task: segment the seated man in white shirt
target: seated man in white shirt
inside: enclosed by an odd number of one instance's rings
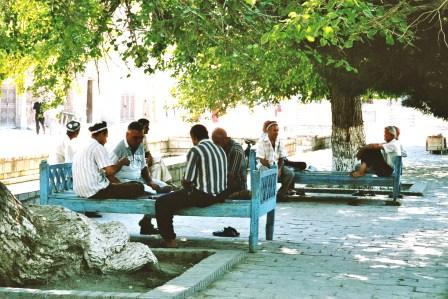
[[[147,164],[151,177],[154,179],[168,183],[173,179],[167,167],[162,159],[161,155],[153,155],[148,148],[148,144],[146,135],[147,135],[149,131],[149,127],[150,121],[144,118],[142,118],[137,121],[144,127],[144,137],[142,142],[145,154]]]
[[[145,155],[142,142],[144,134],[143,133],[143,127],[140,123],[135,121],[129,124],[127,130],[125,139],[119,142],[110,155],[111,161],[114,163],[118,162],[120,158],[126,157],[130,161],[129,165],[123,166],[120,171],[116,173],[116,178],[121,182],[128,182],[135,181],[143,183],[145,188],[145,191],[152,194],[169,192],[173,189],[165,183],[151,178],[146,164]],[[154,228],[151,222],[151,217],[146,215],[139,223],[141,227],[140,234],[158,234],[158,230]]]
[[[394,158],[402,155],[400,142],[397,139],[397,131],[395,126],[389,126],[384,128],[384,139],[386,143],[369,144],[365,146],[358,152],[357,157],[361,162],[359,169],[350,173],[351,176],[356,177],[364,176],[367,171],[371,171],[377,175],[383,177],[389,176],[393,173],[394,167]]]
[[[72,162],[74,155],[76,151],[75,140],[78,136],[80,131],[80,123],[76,121],[70,121],[66,126],[66,133],[57,145],[55,151],[50,159],[51,163],[57,164],[62,163],[68,163]]]
[[[127,157],[122,158],[114,164],[110,159],[107,151],[104,146],[107,141],[108,134],[107,123],[103,121],[88,128],[93,137],[86,147],[76,153],[74,157],[72,166],[73,176],[73,188],[77,196],[95,199],[122,198],[135,198],[144,195],[144,187],[142,183],[133,181],[131,182],[121,183],[114,175],[124,166],[130,164]]]
[[[278,170],[278,176],[281,183],[281,187],[278,192],[278,198],[283,199],[287,196],[290,188],[293,188],[294,184],[294,172],[284,165],[284,160],[288,157],[282,141],[278,138],[279,130],[278,122],[272,121],[267,124],[266,129],[266,134],[259,139],[256,145],[256,151],[257,165],[258,169],[269,168],[277,164]]]

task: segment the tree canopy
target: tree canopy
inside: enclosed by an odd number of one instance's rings
[[[276,102],[299,93],[307,100],[328,96],[330,89],[335,88],[349,95],[358,96],[370,91],[381,92],[395,96],[408,96],[405,103],[448,119],[448,108],[445,102],[445,93],[448,68],[446,33],[448,0],[381,1],[339,0],[319,1],[249,0],[205,1],[187,0],[123,1],[77,0],[67,1],[63,0],[41,1],[5,0],[0,5],[0,80],[12,76],[20,86],[24,86],[24,74],[33,73],[32,91],[37,92],[51,92],[61,101],[75,74],[82,71],[87,61],[100,58],[113,49],[120,52],[124,60],[130,60],[149,73],[159,70],[173,69],[179,80],[178,96],[182,104],[195,114],[209,109],[223,114],[226,109],[240,103],[251,105]]]

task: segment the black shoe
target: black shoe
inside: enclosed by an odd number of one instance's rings
[[[141,226],[140,230],[140,234],[143,235],[154,235],[159,234],[159,230],[152,225],[148,226],[149,225],[143,225],[145,226]]]
[[[103,216],[100,213],[96,212],[85,212],[84,215],[90,218],[100,218]]]

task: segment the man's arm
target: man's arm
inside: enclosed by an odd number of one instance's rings
[[[256,147],[256,157],[264,167],[270,167],[269,162],[266,158],[266,155],[264,147],[263,140],[261,139],[257,142]]]
[[[182,181],[182,186],[186,189],[190,189],[192,188],[194,184],[193,183],[197,175],[197,168],[199,160],[198,155],[194,149],[194,148],[188,152],[187,157],[187,163],[184,178]]]
[[[141,171],[141,175],[146,184],[156,191],[157,192],[161,191],[160,190],[160,186],[156,184],[152,181],[148,167],[144,167]]]
[[[104,171],[106,176],[111,183],[120,183],[120,182],[115,176],[116,173],[120,171],[123,166],[131,164],[127,157],[126,157],[121,159],[114,165],[110,165],[103,168]]]
[[[370,144],[366,145],[367,148],[372,149],[381,149],[383,148],[383,144],[377,143],[372,143],[374,144]]]

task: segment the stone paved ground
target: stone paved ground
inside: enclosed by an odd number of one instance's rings
[[[264,218],[261,224],[261,250],[246,259],[206,289],[191,298],[448,298],[448,156],[428,155],[421,146],[408,148],[409,156],[405,161],[405,180],[410,181],[427,181],[428,186],[424,197],[405,197],[400,207],[384,206],[381,200],[371,199],[358,206],[347,205],[347,199],[329,201],[319,200],[300,202],[279,203],[277,209],[274,242],[265,242],[263,236]],[[247,248],[248,219],[175,217],[175,226],[183,247]],[[319,167],[328,167],[331,153],[327,150],[310,153],[304,158]],[[242,232],[240,238],[228,239],[209,237],[213,231],[230,225]],[[137,223],[139,216],[129,215],[122,220],[127,222],[132,233],[137,234]],[[116,219],[117,215],[106,215],[102,221]],[[155,243],[154,239],[150,239],[149,243]]]

